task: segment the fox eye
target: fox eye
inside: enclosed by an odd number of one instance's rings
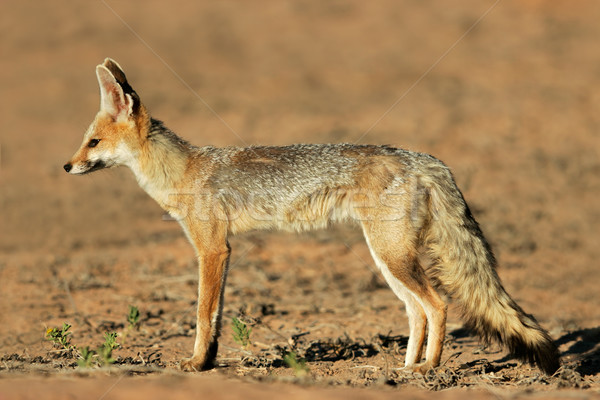
[[[96,147],[96,146],[100,141],[100,139],[91,139],[88,144],[88,147],[91,148]]]

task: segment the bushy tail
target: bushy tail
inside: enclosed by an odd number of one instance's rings
[[[433,269],[434,276],[453,299],[459,303],[466,325],[488,343],[495,340],[508,348],[511,353],[523,360],[536,365],[547,374],[552,375],[560,366],[559,350],[546,331],[540,326],[532,315],[526,314],[516,302],[506,292],[496,272],[496,261],[491,249],[469,209],[448,168],[438,160],[430,160],[427,164],[427,172],[420,177],[420,182],[428,190],[430,217],[424,240],[431,257],[436,263]]]

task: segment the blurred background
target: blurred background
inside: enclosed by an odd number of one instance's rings
[[[501,260],[501,274],[516,297],[551,327],[599,326],[600,312],[597,283],[600,278],[598,237],[600,181],[599,135],[600,119],[600,1],[421,1],[415,0],[331,1],[116,1],[3,1],[0,5],[0,270],[3,282],[14,282],[3,297],[2,324],[9,318],[40,322],[41,316],[18,317],[7,312],[19,309],[18,299],[31,298],[31,309],[43,295],[34,277],[49,266],[63,265],[80,268],[70,261],[73,254],[111,253],[116,260],[127,256],[114,249],[151,252],[153,243],[166,243],[184,249],[186,261],[194,258],[176,224],[163,221],[161,209],[138,188],[130,172],[120,168],[83,177],[68,176],[61,168],[78,147],[99,106],[95,67],[108,56],[118,61],[153,116],[196,145],[280,145],[301,142],[352,142],[386,144],[430,153],[447,162]]]

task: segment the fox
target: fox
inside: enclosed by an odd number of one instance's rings
[[[504,288],[498,275],[496,258],[447,166],[434,156],[384,145],[330,144],[295,144],[286,146],[198,147],[179,137],[159,120],[152,117],[117,62],[109,58],[95,68],[100,90],[100,109],[85,134],[81,146],[64,166],[66,173],[82,175],[106,168],[125,166],[131,170],[141,188],[178,222],[195,250],[199,273],[195,340],[192,356],[180,361],[179,368],[185,371],[201,371],[215,367],[222,317],[225,286],[231,251],[228,238],[233,234],[260,229],[297,232],[325,228],[336,222],[352,222],[361,228],[375,264],[396,296],[404,302],[409,324],[409,334],[403,370],[424,374],[440,365],[445,337],[448,297],[457,303],[465,326],[480,337],[485,344],[497,342],[519,359],[536,366],[544,373],[551,375],[561,366],[558,348],[546,330],[514,301]]]

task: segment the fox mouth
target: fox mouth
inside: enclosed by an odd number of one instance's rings
[[[63,168],[64,168],[66,172],[77,175],[81,175],[86,174],[102,169],[112,166],[104,161],[99,160],[97,161],[87,161],[75,167],[70,163],[65,164]]]
[[[88,160],[85,164],[86,168],[85,169],[81,174],[86,174],[102,169],[106,168],[108,166],[104,161],[100,160],[92,162]]]

